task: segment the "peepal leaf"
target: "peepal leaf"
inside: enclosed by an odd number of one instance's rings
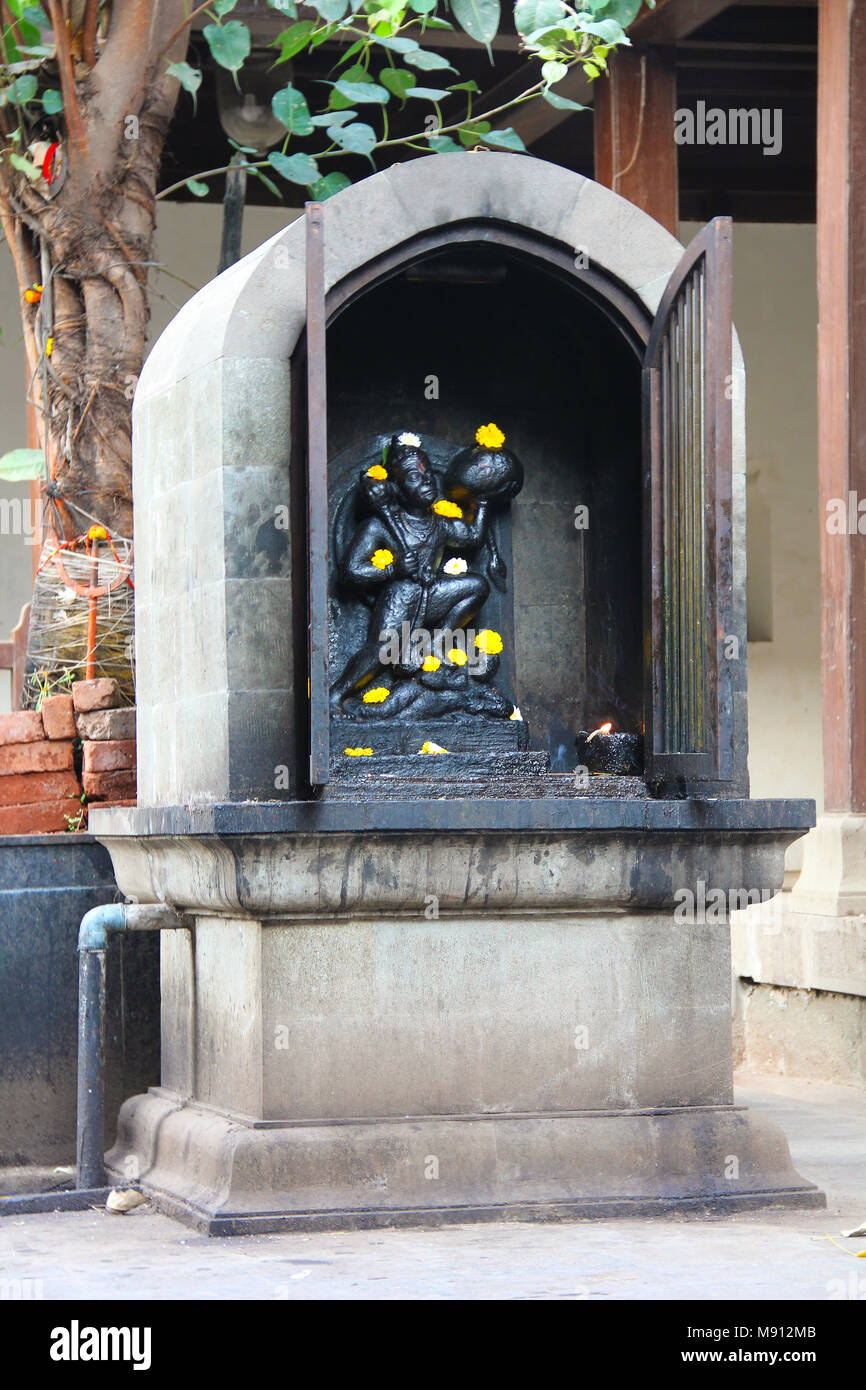
[[[405,62],[410,65],[423,71],[430,71],[442,69],[457,71],[444,57],[429,50],[419,49],[415,52],[406,53]]]
[[[519,0],[514,8],[514,19],[516,28],[521,35],[528,35],[539,29],[558,24],[565,18],[566,11],[562,0]]]
[[[279,152],[271,152],[268,158],[269,164],[279,173],[291,182],[307,186],[316,182],[320,176],[315,160],[306,154],[300,153],[290,156],[283,155]]]
[[[251,41],[249,29],[239,21],[230,21],[223,25],[206,25],[202,32],[214,59],[219,65],[230,71],[237,72],[249,55],[251,48]]]
[[[556,109],[565,110],[575,110],[577,111],[591,109],[559,94],[549,90],[542,93],[545,100]]]
[[[275,60],[274,66],[286,61],[302,50],[306,45],[315,26],[313,21],[306,20],[298,23],[283,31],[273,42],[270,46],[280,46],[280,56]]]
[[[197,101],[197,93],[202,81],[202,73],[183,60],[170,64],[167,69],[168,74],[177,78],[183,89],[192,94],[195,109]]]
[[[285,88],[276,93],[272,99],[273,113],[290,134],[302,136],[310,134],[314,130],[306,99],[302,93],[289,83]]]
[[[330,127],[327,132],[330,139],[350,153],[368,156],[377,143],[377,136],[375,130],[365,123],[357,122],[349,125]]]
[[[385,104],[389,101],[389,93],[385,88],[373,82],[358,82],[341,79],[334,84],[337,92],[343,97],[351,102]]]
[[[309,0],[313,8],[317,10],[320,16],[328,22],[336,22],[342,19],[348,7],[348,0]]]
[[[490,55],[490,44],[498,31],[501,15],[500,0],[452,0],[452,11],[460,26],[470,37],[483,44]]]
[[[6,453],[0,459],[0,478],[6,481],[22,481],[43,479],[45,470],[45,456],[42,450],[25,448],[19,448]]]
[[[525,146],[520,136],[511,128],[501,130],[492,130],[482,136],[485,143],[520,152],[525,152]]]
[[[60,113],[63,109],[63,101],[61,93],[55,89],[47,89],[42,95],[42,100],[43,108],[48,115],[55,115]]]
[[[449,95],[449,91],[442,89],[438,89],[416,86],[408,90],[407,96],[413,98],[425,99],[433,102],[437,102],[442,100]]]
[[[350,186],[350,179],[343,173],[336,171],[321,178],[314,184],[310,186],[311,197],[317,201],[324,201],[335,194]]]
[[[409,90],[415,86],[417,82],[415,75],[403,69],[385,69],[380,74],[380,80],[392,94],[403,100],[406,96]]]
[[[210,192],[207,184],[193,178],[188,178],[185,185],[189,191],[197,197],[204,197]]]

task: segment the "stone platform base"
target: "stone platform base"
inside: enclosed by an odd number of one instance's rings
[[[158,1089],[128,1101],[121,1113],[118,1142],[106,1160],[118,1178],[135,1179],[160,1209],[211,1235],[229,1235],[295,1229],[345,1229],[469,1221],[570,1219],[726,1211],[769,1205],[824,1207],[824,1195],[794,1172],[783,1133],[773,1124],[736,1106],[701,1106],[659,1110],[444,1116],[250,1124],[179,1100]]]

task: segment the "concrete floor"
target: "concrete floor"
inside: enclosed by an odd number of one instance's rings
[[[826,1212],[774,1211],[713,1219],[583,1222],[543,1225],[507,1223],[434,1229],[260,1236],[220,1240],[199,1236],[146,1208],[122,1217],[100,1211],[25,1216],[0,1220],[0,1294],[6,1281],[32,1280],[31,1295],[48,1299],[259,1299],[272,1300],[625,1299],[866,1300],[866,1261],[851,1258],[866,1247],[866,1238],[841,1239],[840,1232],[866,1220],[866,1094],[843,1087],[752,1076],[741,1078],[737,1098],[776,1119],[787,1133],[796,1168],[828,1194]]]

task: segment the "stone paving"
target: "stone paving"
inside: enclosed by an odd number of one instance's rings
[[[866,1219],[866,1094],[846,1088],[775,1078],[742,1077],[737,1100],[756,1106],[784,1126],[797,1170],[827,1191],[827,1211],[770,1210],[735,1217],[530,1224],[502,1223],[428,1229],[258,1236],[220,1240],[200,1236],[147,1208],[119,1217],[96,1211],[34,1215],[0,1220],[0,1281],[34,1280],[33,1291],[47,1299],[456,1300],[644,1300],[649,1299],[866,1300],[866,1262],[852,1257],[866,1246],[866,1238],[841,1239],[840,1232]]]

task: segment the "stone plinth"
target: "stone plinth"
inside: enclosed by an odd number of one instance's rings
[[[103,813],[100,823],[124,893],[141,901],[168,901],[193,912],[194,928],[164,934],[161,1086],[126,1103],[109,1163],[120,1175],[135,1172],[164,1209],[215,1233],[276,1229],[285,1224],[341,1226],[520,1215],[532,1218],[824,1201],[793,1169],[782,1133],[732,1104],[728,921],[680,920],[678,890],[699,885],[771,892],[782,879],[784,851],[804,813],[786,803],[602,803],[549,803],[544,827],[497,830],[491,822],[517,814],[517,803],[455,803],[449,810],[466,825],[434,833],[420,827],[431,808],[421,803],[400,805],[403,833],[362,828],[358,808],[338,803],[319,807],[326,829],[299,834],[293,805]],[[604,828],[614,805],[624,820],[642,820],[643,830]],[[285,826],[261,834],[263,816]]]

